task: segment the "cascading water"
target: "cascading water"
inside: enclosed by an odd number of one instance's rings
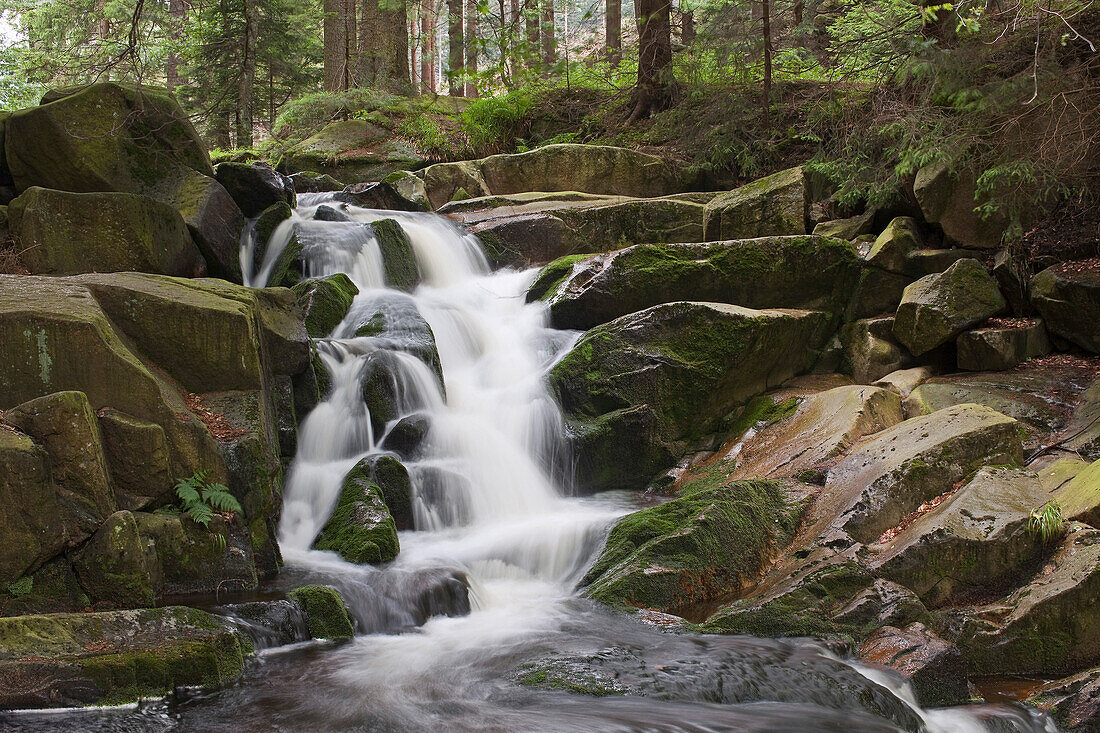
[[[475,239],[439,216],[342,208],[343,221],[315,221],[318,205],[338,206],[329,195],[302,195],[292,221],[276,230],[260,258],[252,240],[242,246],[242,261],[253,285],[263,285],[292,234],[302,243],[305,275],[315,277],[345,272],[361,290],[346,318],[316,347],[330,376],[330,391],[300,428],[298,451],[287,478],[280,542],[287,564],[278,582],[288,585],[322,582],[338,586],[356,616],[360,635],[338,649],[299,644],[263,651],[238,684],[204,698],[148,708],[127,718],[85,716],[80,730],[295,731],[845,731],[1054,731],[1050,720],[1033,711],[1002,706],[923,711],[896,677],[852,666],[811,642],[671,633],[574,597],[573,588],[613,519],[631,509],[627,497],[570,498],[562,418],[544,383],[547,371],[577,335],[550,330],[543,306],[523,303],[533,272],[490,271]],[[427,422],[427,432],[416,455],[405,460],[414,490],[413,528],[400,533],[401,554],[382,568],[353,565],[310,546],[332,511],[345,475],[361,460],[385,452],[390,435],[405,418]],[[395,217],[411,240],[422,281],[411,294],[386,287],[383,254],[368,222]],[[397,409],[383,419],[366,408],[361,382],[370,370],[384,368]],[[424,602],[425,590],[469,583],[471,609]],[[560,690],[530,689],[515,682],[542,674],[548,658],[568,672]],[[440,364],[433,364],[424,320],[434,334]],[[24,721],[26,730],[59,730],[51,724]]]

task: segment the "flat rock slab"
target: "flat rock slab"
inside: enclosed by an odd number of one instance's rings
[[[900,522],[923,503],[943,494],[983,465],[1021,463],[1022,454],[1017,421],[984,405],[967,404],[952,407],[900,423],[880,432],[858,444],[830,469],[824,489],[815,509],[820,523],[838,522],[838,526],[860,542],[871,542]]]
[[[1067,340],[1093,353],[1100,353],[1100,329],[1097,325],[1100,321],[1100,257],[1091,260],[1061,263],[1042,271],[1033,278],[1030,285],[1030,299],[1043,317],[1051,333]]]
[[[737,458],[736,478],[767,478],[792,476],[825,463],[847,449],[859,439],[900,422],[903,418],[900,398],[897,394],[878,388],[859,385],[838,387],[806,397],[793,415],[770,425],[741,442]]]
[[[93,704],[118,704],[135,701],[143,697],[161,697],[179,686],[219,686],[232,680],[242,671],[246,655],[252,654],[252,645],[226,621],[199,610],[181,607],[167,607],[158,609],[0,618],[0,708],[66,707]]]
[[[987,325],[981,328],[965,332],[957,338],[958,365],[960,369],[972,371],[993,371],[1010,369],[1030,359],[1045,355],[1053,349],[1041,319],[1020,319],[1008,325]]]
[[[581,260],[567,258],[547,265],[531,289],[550,304],[551,322],[557,328],[586,330],[601,323],[657,304],[687,299],[729,303],[750,308],[798,308],[843,312],[857,282],[859,266],[855,253],[846,241],[816,236],[793,236],[694,244],[643,244]]]
[[[1092,612],[1100,598],[1100,530],[1070,522],[1067,532],[1050,557],[1027,583],[1003,598],[987,605],[941,611],[936,621],[937,630],[947,639],[955,642],[962,650],[972,674],[1065,674],[1096,664],[1100,656],[1100,615]]]
[[[1053,487],[1046,485],[1034,471],[1022,468],[984,467],[971,480],[948,497],[936,508],[921,516],[885,543],[872,547],[871,568],[880,575],[914,590],[928,607],[937,607],[963,596],[979,596],[1002,590],[1033,572],[1042,554],[1042,542],[1027,530],[1030,513],[1048,501]]]

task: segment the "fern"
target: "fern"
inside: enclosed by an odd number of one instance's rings
[[[208,482],[208,471],[199,471],[189,478],[179,478],[176,485],[176,493],[181,502],[182,509],[193,521],[209,529],[209,524],[216,512],[231,514],[242,512],[242,507],[224,484]],[[215,534],[219,539],[219,547],[224,549],[225,539],[221,534]]]
[[[228,488],[221,484],[209,484],[202,491],[202,497],[203,501],[215,510],[230,513],[237,513],[243,511],[236,498],[230,493]]]
[[[1065,530],[1065,521],[1062,516],[1062,510],[1057,501],[1050,501],[1041,507],[1035,510],[1030,514],[1027,526],[1028,533],[1039,539],[1043,544],[1047,544],[1061,537]]]

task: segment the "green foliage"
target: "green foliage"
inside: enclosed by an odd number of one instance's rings
[[[199,471],[189,478],[179,478],[175,488],[183,510],[192,520],[209,529],[209,524],[216,512],[230,515],[242,512],[240,504],[225,485],[208,481],[208,471]],[[219,549],[224,549],[226,541],[224,535],[217,533]]]
[[[8,593],[15,598],[19,598],[28,595],[33,589],[33,578],[29,576],[25,576],[7,584]]]
[[[459,117],[460,128],[468,140],[471,148],[478,150],[495,148],[512,141],[524,133],[526,119],[534,104],[534,97],[528,90],[519,90],[497,97],[486,97],[475,100],[469,106]]]
[[[1031,512],[1028,521],[1027,530],[1030,535],[1039,540],[1044,544],[1049,544],[1053,541],[1059,539],[1065,532],[1065,521],[1062,515],[1062,509],[1058,502],[1052,500]]]

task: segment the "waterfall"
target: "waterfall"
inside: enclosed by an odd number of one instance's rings
[[[485,608],[492,597],[507,598],[527,583],[554,597],[566,597],[610,521],[624,512],[601,502],[568,499],[569,459],[563,419],[546,386],[546,371],[575,342],[575,334],[549,329],[545,306],[523,302],[534,272],[491,271],[475,237],[438,215],[368,210],[335,203],[321,194],[302,198],[296,214],[274,231],[260,262],[254,262],[255,241],[245,240],[241,258],[252,285],[263,286],[281,249],[295,235],[302,244],[304,274],[313,278],[345,272],[360,291],[345,319],[316,347],[332,383],[328,394],[301,423],[298,450],[287,476],[279,542],[289,562],[331,568],[338,559],[309,548],[335,507],[345,475],[363,458],[386,453],[383,440],[398,421],[413,415],[426,416],[429,427],[416,459],[404,460],[412,484],[414,529],[400,533],[401,553],[391,567],[367,576],[412,569],[457,568],[470,579],[475,608]],[[410,240],[421,282],[410,294],[385,285],[383,256],[369,224],[384,218],[396,219]],[[370,413],[360,392],[364,372],[384,360],[397,410],[384,425]],[[407,346],[424,320],[429,325],[437,347],[442,384],[424,354]],[[358,327],[383,310],[388,322],[383,334],[356,336]],[[326,204],[339,207],[347,221],[317,221],[312,218],[318,206]],[[509,586],[508,591],[494,597],[494,583]]]

